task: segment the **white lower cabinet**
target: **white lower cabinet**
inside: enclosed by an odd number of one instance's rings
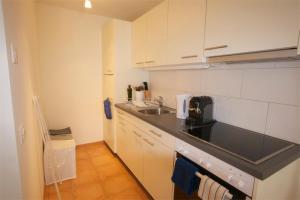
[[[130,133],[128,129],[127,130],[127,125],[122,121],[118,119],[117,122],[117,134],[116,138],[117,152],[119,156],[126,165],[130,164],[129,163],[130,157],[129,150],[130,146],[127,144],[130,143]]]
[[[130,130],[131,134],[130,139],[128,146],[130,147],[130,151],[129,155],[130,155],[129,167],[132,172],[140,181],[141,182],[143,182],[143,150],[142,152],[143,147],[143,143],[142,136],[141,132],[137,130],[133,127],[131,127],[132,129]]]
[[[114,151],[115,147],[114,144],[115,144],[114,140],[115,142],[114,133],[113,135],[114,130],[113,128],[114,122],[113,120],[109,120],[105,118],[104,120],[103,118],[103,134],[104,140],[110,148],[110,149]],[[112,111],[113,113],[113,110]]]
[[[172,184],[171,177],[173,169],[173,165],[174,151],[161,144],[157,142],[149,136],[146,136],[142,139],[144,140],[143,151],[143,161],[144,165],[143,169],[144,175],[143,183],[145,187],[154,199],[159,199],[163,200],[172,199]]]
[[[132,116],[128,117],[122,115],[122,118],[118,116],[117,127],[117,153],[122,160],[136,177],[143,185],[153,198],[159,200],[171,200],[173,197],[173,185],[171,178],[173,170],[174,156],[175,150],[171,147],[169,139],[168,141],[168,145],[164,144],[164,141],[153,137],[153,136],[148,133],[147,123],[139,124],[142,122],[133,120]]]

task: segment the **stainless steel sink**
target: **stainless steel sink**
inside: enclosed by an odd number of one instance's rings
[[[166,114],[173,113],[173,111],[162,108],[148,108],[150,109],[145,109],[137,111],[143,114],[150,115],[157,115]]]

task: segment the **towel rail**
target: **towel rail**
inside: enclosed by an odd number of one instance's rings
[[[231,193],[230,194],[228,190],[225,195],[227,198],[232,199],[233,195]],[[201,179],[202,179],[204,175],[200,174],[202,173],[196,172],[195,175]]]

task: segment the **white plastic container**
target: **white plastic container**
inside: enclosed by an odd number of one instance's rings
[[[45,145],[44,156],[44,166],[45,184],[48,185],[53,184],[55,180],[56,178],[56,181],[60,182],[65,180],[72,179],[76,178],[76,149],[75,151],[76,145],[74,139],[70,139],[72,140],[52,140],[51,142],[52,144],[51,149],[49,145]],[[55,175],[55,179],[54,178],[52,173],[53,169],[54,166]]]
[[[185,119],[188,117],[189,111],[188,113],[189,106],[189,102],[192,95],[190,94],[178,94],[180,95],[176,95],[177,104],[176,117],[180,119]]]
[[[136,91],[135,94],[136,98],[136,102],[139,103],[144,102],[144,91]]]

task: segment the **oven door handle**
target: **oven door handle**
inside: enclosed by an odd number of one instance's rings
[[[203,179],[204,175],[203,176],[200,172],[196,172],[195,175],[201,179]],[[229,191],[225,194],[228,199],[232,199],[233,195],[230,193],[229,192]]]

